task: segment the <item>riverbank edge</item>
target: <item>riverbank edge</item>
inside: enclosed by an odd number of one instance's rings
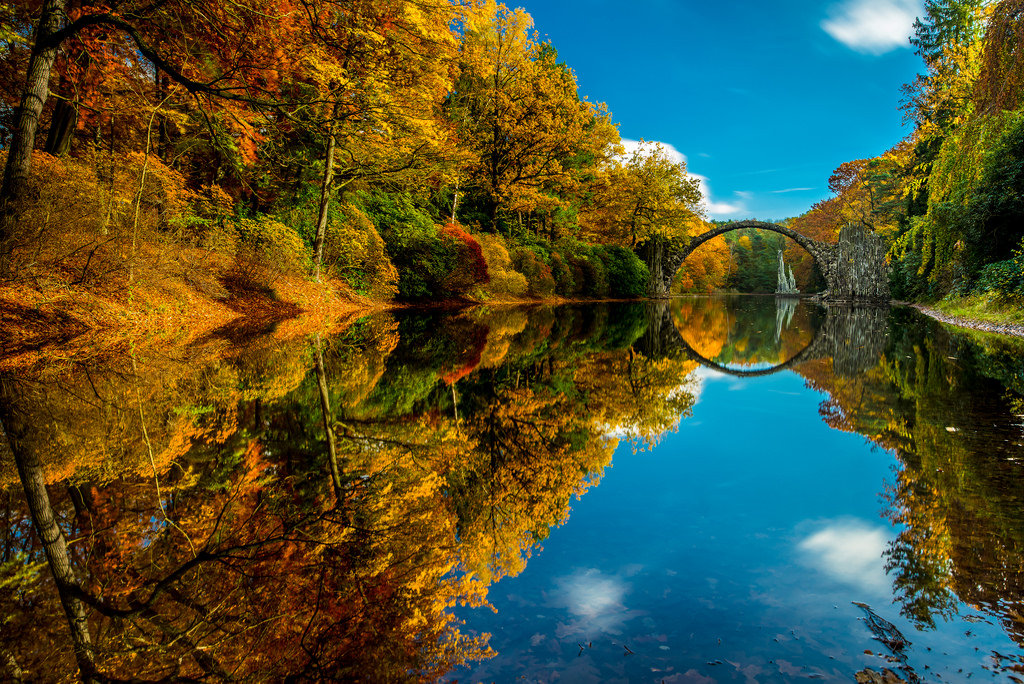
[[[317,283],[300,276],[281,278],[272,289],[260,291],[232,291],[228,297],[214,295],[205,289],[174,281],[104,293],[85,288],[0,284],[0,373],[31,374],[33,370],[52,369],[102,357],[140,352],[151,349],[202,344],[216,339],[239,341],[253,335],[270,334],[281,340],[318,333],[340,333],[362,317],[375,313],[420,308],[456,311],[470,308],[536,306],[623,301],[618,299],[545,297],[477,299],[468,298],[429,302],[407,302],[371,299],[352,292],[344,283],[329,278]]]
[[[338,281],[326,279],[319,284],[301,277],[284,278],[270,291],[233,292],[229,298],[213,297],[199,289],[179,287],[146,288],[106,295],[83,289],[0,285],[0,372],[22,372],[34,368],[69,364],[100,356],[169,345],[190,345],[213,339],[241,339],[251,334],[270,333],[280,340],[315,333],[339,333],[361,318],[372,313],[423,307],[453,310],[481,307],[536,306],[617,301],[600,298],[518,298],[481,300],[473,298],[417,303],[375,300],[358,295]],[[915,302],[892,302],[911,307],[944,324],[980,332],[1024,338],[1024,324],[1000,323],[949,314],[935,307]]]
[[[1024,325],[1014,324],[999,324],[982,320],[947,314],[936,308],[922,304],[906,302],[899,303],[916,309],[922,313],[942,323],[961,328],[982,332],[1024,338]]]

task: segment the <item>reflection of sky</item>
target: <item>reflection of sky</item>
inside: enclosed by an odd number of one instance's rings
[[[604,577],[599,570],[591,569],[553,580],[557,587],[557,605],[562,605],[575,615],[593,619],[619,611],[622,607],[622,600],[628,588],[618,577]]]
[[[891,538],[888,528],[851,518],[829,521],[798,544],[806,564],[839,581],[858,588],[867,594],[885,597],[889,594],[890,584],[884,569],[883,555]]]
[[[570,575],[552,578],[554,589],[548,596],[547,606],[566,609],[569,615],[556,631],[556,637],[563,638],[573,636],[583,639],[599,633],[611,635],[621,635],[624,624],[636,616],[635,612],[628,610],[625,605],[625,598],[631,588],[623,575],[605,575],[598,569],[577,570]]]
[[[474,611],[465,615],[467,631],[492,632],[497,658],[454,674],[464,681],[639,681],[787,681],[816,674],[847,682],[858,669],[890,667],[875,654],[884,648],[873,639],[853,601],[864,602],[908,634],[914,632],[893,604],[883,556],[893,532],[880,514],[880,493],[892,476],[893,456],[866,445],[862,436],[830,430],[816,412],[822,396],[806,389],[802,379],[791,372],[742,380],[699,369],[700,401],[692,414],[652,452],[631,453],[629,445],[620,446],[600,485],[575,502],[567,525],[553,531],[520,577],[504,579],[489,594],[498,612]],[[932,671],[976,667],[975,647],[951,626],[925,638],[914,634],[915,647],[930,640],[936,653],[949,653]]]

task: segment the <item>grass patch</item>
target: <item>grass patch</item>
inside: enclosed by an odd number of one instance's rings
[[[934,305],[937,310],[948,316],[978,320],[998,325],[1024,325],[1024,306],[1020,303],[997,301],[986,295],[974,295],[966,297],[947,297]]]

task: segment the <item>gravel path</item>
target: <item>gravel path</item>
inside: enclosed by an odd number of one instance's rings
[[[927,315],[939,321],[957,326],[986,332],[995,333],[1019,337],[1024,337],[1024,325],[1004,324],[996,324],[978,320],[948,315],[932,308],[912,303],[912,306]]]

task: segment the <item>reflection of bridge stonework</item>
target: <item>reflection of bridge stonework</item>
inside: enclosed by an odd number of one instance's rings
[[[681,355],[702,365],[726,374],[741,377],[753,377],[770,375],[808,361],[831,358],[833,362],[833,372],[839,377],[851,377],[875,367],[885,348],[889,308],[882,306],[848,306],[833,304],[824,307],[825,317],[810,343],[793,357],[774,367],[747,371],[723,366],[703,356],[690,347],[678,330],[667,301],[648,301],[646,305],[647,331],[633,346],[648,358],[658,358]]]
[[[888,301],[890,297],[888,281],[889,268],[885,261],[886,249],[881,239],[865,228],[851,224],[841,230],[838,242],[834,244],[813,240],[785,226],[758,221],[739,221],[720,226],[694,238],[682,249],[665,248],[662,252],[645,254],[652,275],[651,296],[666,297],[675,276],[685,259],[707,241],[732,231],[750,228],[769,230],[789,237],[811,254],[827,283],[827,289],[822,298],[832,301]]]

